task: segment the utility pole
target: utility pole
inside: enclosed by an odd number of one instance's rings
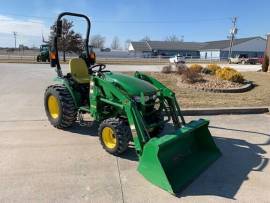
[[[15,48],[16,50],[17,37],[17,32],[13,32],[15,43]]]
[[[268,34],[267,35],[267,41],[265,53],[269,58],[270,56],[270,33]]]
[[[232,49],[235,37],[235,34],[236,36],[238,30],[236,26],[237,18],[238,17],[233,17],[232,22],[232,27],[230,31],[230,43],[229,54],[228,58],[230,58],[232,55]]]

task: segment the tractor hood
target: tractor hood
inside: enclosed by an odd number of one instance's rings
[[[140,96],[141,92],[145,93],[143,94],[146,95],[150,95],[154,94],[157,90],[154,86],[147,82],[143,80],[141,80],[135,77],[119,73],[113,73],[111,72],[104,75],[106,80],[117,84],[123,88],[130,96]]]

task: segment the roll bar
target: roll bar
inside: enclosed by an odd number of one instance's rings
[[[86,56],[89,61],[90,61],[89,50],[88,46],[89,42],[89,38],[91,26],[91,24],[90,20],[86,15],[75,13],[68,12],[64,12],[59,14],[56,22],[56,26],[54,31],[55,33],[53,41],[53,48],[52,48],[55,52],[56,71],[59,78],[63,76],[59,60],[58,51],[58,38],[61,38],[62,32],[62,21],[61,19],[65,16],[73,16],[83,18],[86,20],[87,24],[86,38],[85,40],[84,47],[86,51]],[[55,67],[55,65],[52,65],[52,62],[50,66]]]

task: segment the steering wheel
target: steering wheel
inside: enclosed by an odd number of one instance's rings
[[[102,72],[106,67],[106,65],[104,64],[98,64],[91,66],[90,69],[91,70],[93,71],[91,72]],[[98,70],[94,71],[96,70],[92,70],[96,68],[99,67]]]

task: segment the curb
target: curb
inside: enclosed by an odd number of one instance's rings
[[[201,88],[195,88],[195,89],[207,92],[222,93],[241,93],[246,92],[252,89],[254,89],[252,88],[256,86],[251,82],[250,81],[243,85],[243,86],[236,88],[219,89],[215,89]]]
[[[186,88],[192,89],[195,90],[204,92],[221,93],[243,93],[248,91],[252,89],[256,86],[252,81],[245,81],[243,85],[241,87],[231,88],[221,89],[223,88],[211,88],[197,87],[187,86]],[[179,87],[178,83],[177,84]]]
[[[261,114],[269,112],[269,108],[267,107],[243,107],[237,108],[234,107],[230,108],[209,108],[191,109],[182,109],[182,112],[184,116],[191,116],[208,115],[232,115],[251,114]]]

